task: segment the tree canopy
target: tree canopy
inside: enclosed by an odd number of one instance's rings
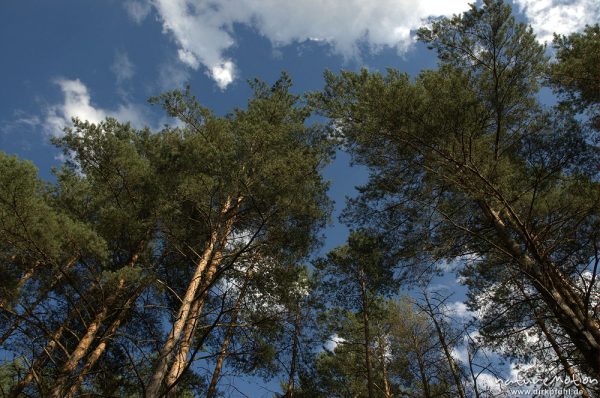
[[[3,354],[0,366],[0,395],[8,397],[70,397],[83,396],[164,397],[221,396],[224,375],[279,381],[278,397],[509,397],[495,369],[503,359],[539,365],[529,372],[577,380],[600,380],[600,332],[598,127],[600,34],[598,24],[567,36],[556,36],[551,54],[502,0],[486,0],[461,15],[438,19],[418,31],[418,38],[438,55],[438,67],[411,76],[398,70],[326,72],[323,91],[293,95],[291,78],[284,73],[272,86],[259,80],[250,82],[253,94],[244,108],[219,116],[198,101],[190,89],[170,91],[149,100],[179,122],[159,131],[133,128],[130,123],[109,118],[97,124],[77,119],[53,143],[63,150],[66,160],[51,182],[41,181],[33,164],[0,151],[0,342]],[[348,202],[341,218],[351,230],[346,243],[325,253],[319,251],[332,208],[322,171],[338,149],[349,152],[354,162],[368,168],[369,179]],[[454,264],[459,282],[468,289],[466,306],[473,318],[453,313],[448,297],[431,285],[435,276],[447,272],[447,264]],[[598,383],[574,383],[581,397],[599,396]],[[547,105],[540,93],[544,87],[554,90],[556,105]],[[317,123],[315,114],[326,118],[326,124]]]

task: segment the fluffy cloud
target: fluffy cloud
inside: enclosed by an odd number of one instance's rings
[[[400,54],[406,52],[414,42],[413,30],[427,23],[429,17],[448,16],[466,11],[471,0],[382,0],[375,2],[363,0],[330,1],[312,0],[281,1],[275,0],[149,0],[145,3],[129,0],[126,7],[131,17],[139,22],[148,15],[149,9],[145,7],[151,3],[156,10],[164,32],[170,34],[178,46],[178,56],[180,61],[193,69],[204,67],[207,74],[212,77],[221,89],[225,89],[236,77],[235,61],[226,56],[227,51],[235,45],[234,24],[250,26],[276,46],[312,41],[327,43],[335,53],[343,55],[346,59],[360,57],[360,48],[367,48],[373,53],[385,48],[395,48]],[[527,17],[542,41],[551,39],[553,32],[564,33],[579,30],[586,24],[592,24],[600,18],[600,4],[595,0],[514,0],[515,4]]]
[[[179,60],[195,70],[204,65],[207,74],[213,78],[220,88],[224,89],[236,78],[236,70],[234,61],[225,56],[226,51],[235,45],[233,24],[244,24],[253,28],[277,46],[306,41],[316,41],[328,43],[334,52],[350,58],[359,56],[359,45],[366,45],[373,53],[385,47],[396,48],[399,53],[405,53],[414,41],[410,31],[421,26],[429,17],[459,13],[467,8],[469,0],[431,0],[427,2],[417,2],[410,0],[383,0],[376,2],[361,0],[338,1],[302,0],[282,2],[278,0],[227,0],[221,1],[183,0],[152,0],[163,26],[164,32],[171,34],[179,48],[178,52]]]
[[[117,109],[111,110],[100,108],[93,105],[91,99],[88,89],[79,79],[72,80],[66,79],[57,79],[55,82],[60,88],[63,94],[63,103],[53,105],[47,108],[45,118],[45,131],[53,135],[60,135],[63,129],[71,124],[71,118],[76,117],[82,120],[87,120],[93,123],[97,123],[109,116],[117,118],[118,120],[129,121],[136,127],[141,127],[145,125],[144,118],[144,113],[141,107],[134,104],[120,104]]]
[[[586,24],[590,25],[596,23],[600,20],[600,2],[596,0],[515,0],[514,1],[518,8],[524,13],[532,27],[538,36],[538,39],[543,42],[552,40],[553,33],[564,34],[582,30]]]

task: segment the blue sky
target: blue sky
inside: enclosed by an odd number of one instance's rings
[[[51,179],[50,166],[60,164],[60,154],[49,142],[73,116],[98,121],[109,115],[131,122],[138,127],[147,125],[156,130],[174,121],[165,118],[161,110],[147,104],[147,98],[188,83],[202,103],[220,114],[244,105],[250,93],[246,80],[256,78],[272,83],[284,69],[292,76],[298,93],[322,88],[324,71],[365,67],[376,71],[391,67],[416,75],[420,69],[435,67],[435,55],[414,41],[414,31],[432,17],[455,14],[467,9],[468,0],[294,0],[125,0],[86,1],[74,0],[35,1],[30,0],[6,1],[0,3],[0,150],[34,161],[43,178]],[[541,41],[550,39],[553,31],[568,33],[600,20],[600,3],[596,0],[513,0],[518,17],[531,23]],[[345,195],[353,195],[354,186],[365,181],[366,171],[349,167],[347,155],[340,154],[324,175],[332,181],[331,195],[336,203],[336,214],[343,207]],[[327,248],[343,243],[346,229],[335,224],[327,232]]]

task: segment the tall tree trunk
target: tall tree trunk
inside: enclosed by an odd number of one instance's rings
[[[286,391],[284,398],[293,398],[295,383],[295,379],[296,367],[298,359],[299,343],[299,339],[301,331],[301,318],[299,305],[296,309],[296,312],[294,322],[294,330],[292,352],[290,368],[288,376],[288,381]]]
[[[412,335],[415,352],[417,359],[417,363],[421,380],[423,387],[424,398],[431,398],[432,396],[430,390],[429,382],[427,377],[426,368],[423,356],[419,342],[419,336],[416,336],[415,332],[413,331]]]
[[[88,356],[79,374],[63,398],[72,398],[79,389],[85,377],[91,370],[104,352],[109,342],[114,336],[118,330],[121,324],[128,314],[130,309],[141,294],[145,285],[141,285],[135,292],[131,294],[123,305],[93,351]]]
[[[530,299],[522,285],[516,279],[516,284],[519,290],[529,305],[533,314],[534,320],[550,344],[558,358],[565,371],[572,380],[579,380],[575,371],[564,354],[560,346],[552,333],[548,328],[540,313],[535,308],[531,302]],[[579,383],[575,383],[576,386],[583,398],[590,398],[589,393],[583,384]]]
[[[207,268],[202,277],[202,282],[199,290],[200,296],[196,298],[187,321],[186,321],[184,333],[181,341],[178,347],[175,359],[169,370],[167,377],[167,385],[169,392],[169,397],[175,397],[177,389],[175,385],[188,364],[187,358],[193,342],[194,336],[198,321],[202,314],[204,304],[208,295],[209,290],[215,281],[215,276],[219,266],[223,258],[223,248],[226,244],[229,232],[222,236]],[[226,224],[226,230],[230,231],[232,227],[232,219]]]
[[[230,234],[233,223],[233,217],[230,217],[224,225],[217,225],[211,233],[208,243],[201,256],[198,262],[194,273],[184,296],[176,319],[164,344],[160,350],[154,372],[150,378],[146,392],[146,398],[157,398],[164,380],[168,372],[168,367],[175,353],[176,348],[182,336],[186,322],[187,322],[194,302],[199,289],[203,274],[210,261],[213,256],[213,253],[220,238],[226,237]],[[228,196],[220,212],[220,219],[223,219],[228,212],[233,208],[232,198]],[[236,207],[242,199],[238,198]],[[224,231],[221,230],[223,226]]]
[[[378,336],[379,342],[380,354],[381,368],[383,380],[384,388],[384,398],[392,398],[392,394],[386,362],[385,354],[386,348],[385,338],[382,335]]]
[[[170,397],[176,397],[177,387],[175,385],[183,372],[187,364],[187,357],[192,345],[197,324],[202,311],[203,301],[198,297],[194,302],[190,311],[190,315],[185,325],[183,335],[180,343],[173,363],[169,371],[167,378],[167,386],[170,387],[168,395]]]
[[[569,336],[574,345],[585,360],[586,364],[596,376],[600,376],[600,326],[597,321],[591,317],[582,299],[576,292],[571,283],[551,261],[541,255],[529,233],[520,232],[526,236],[527,249],[532,255],[525,252],[512,236],[508,226],[501,216],[501,212],[493,209],[487,203],[480,201],[479,203],[495,230],[500,239],[503,248],[518,264],[521,272],[527,277],[538,292],[549,309],[556,318],[558,323]],[[514,221],[514,216],[508,214],[504,217]]]
[[[536,322],[544,334],[546,338],[551,345],[559,360],[567,373],[572,380],[580,380],[575,372],[575,371],[568,361],[558,343],[552,334],[548,329],[542,319],[536,315]],[[575,384],[580,393],[582,397],[586,398],[590,398],[589,393],[586,388],[583,384],[577,382]]]
[[[243,302],[250,278],[249,272],[247,272],[246,280],[242,286],[231,315],[230,323],[227,329],[222,343],[219,352],[213,373],[212,375],[210,384],[207,390],[206,398],[212,398],[216,395],[216,390],[223,364],[226,357],[229,344],[236,329],[236,325],[239,313]]]
[[[98,331],[108,312],[108,306],[105,305],[96,315],[93,321],[89,323],[83,336],[74,350],[69,356],[61,368],[59,375],[50,393],[50,397],[55,398],[62,398],[67,384],[71,375],[76,368],[79,362],[88,351],[93,342]]]
[[[55,332],[46,346],[43,353],[35,359],[25,377],[18,382],[13,388],[8,395],[8,398],[16,398],[20,396],[23,391],[33,380],[39,369],[50,359],[49,357],[59,344],[60,339],[70,319],[69,316]]]
[[[457,388],[458,396],[462,398],[466,398],[466,396],[459,372],[453,357],[452,358],[451,352],[442,329],[435,315],[434,310],[426,294],[424,296],[428,310],[427,312],[429,316],[432,320],[441,346],[449,366],[454,381]]]
[[[370,328],[367,294],[366,287],[366,277],[364,271],[362,268],[359,272],[361,292],[363,319],[364,342],[365,354],[365,364],[367,372],[367,389],[369,398],[374,398],[375,396],[371,354],[370,345],[371,345]]]
[[[59,375],[50,393],[50,397],[55,398],[63,398],[70,378],[82,359],[90,350],[98,332],[119,298],[126,286],[126,282],[124,278],[120,278],[115,289],[104,302],[102,307],[96,314],[93,320],[87,326],[84,334],[71,354],[70,354],[60,370]],[[140,241],[128,262],[124,267],[129,268],[134,267],[140,256],[146,241],[145,238]]]

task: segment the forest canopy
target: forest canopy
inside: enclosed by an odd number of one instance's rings
[[[271,85],[256,79],[250,83],[253,94],[246,105],[221,117],[197,100],[191,89],[170,91],[149,100],[179,122],[155,132],[111,117],[97,124],[75,118],[62,135],[52,139],[66,159],[51,181],[42,181],[33,163],[0,151],[0,397],[222,397],[223,373],[279,384],[276,397],[512,397],[500,367],[503,360],[526,365],[527,377],[554,381],[544,387],[569,387],[585,398],[600,397],[600,202],[598,136],[600,128],[600,26],[588,26],[583,32],[555,37],[551,50],[538,43],[531,27],[516,21],[509,6],[500,0],[486,0],[461,15],[439,19],[418,31],[418,39],[437,55],[438,66],[413,76],[398,70],[325,72],[325,86],[319,91],[294,95],[291,78],[285,73]],[[340,216],[351,231],[345,243],[323,254],[323,230],[331,218],[333,206],[323,171],[338,151],[344,151],[370,174]],[[448,295],[432,286],[434,278],[453,271],[468,291],[464,309],[473,316],[457,315]],[[542,101],[543,89],[551,89],[557,101]]]

